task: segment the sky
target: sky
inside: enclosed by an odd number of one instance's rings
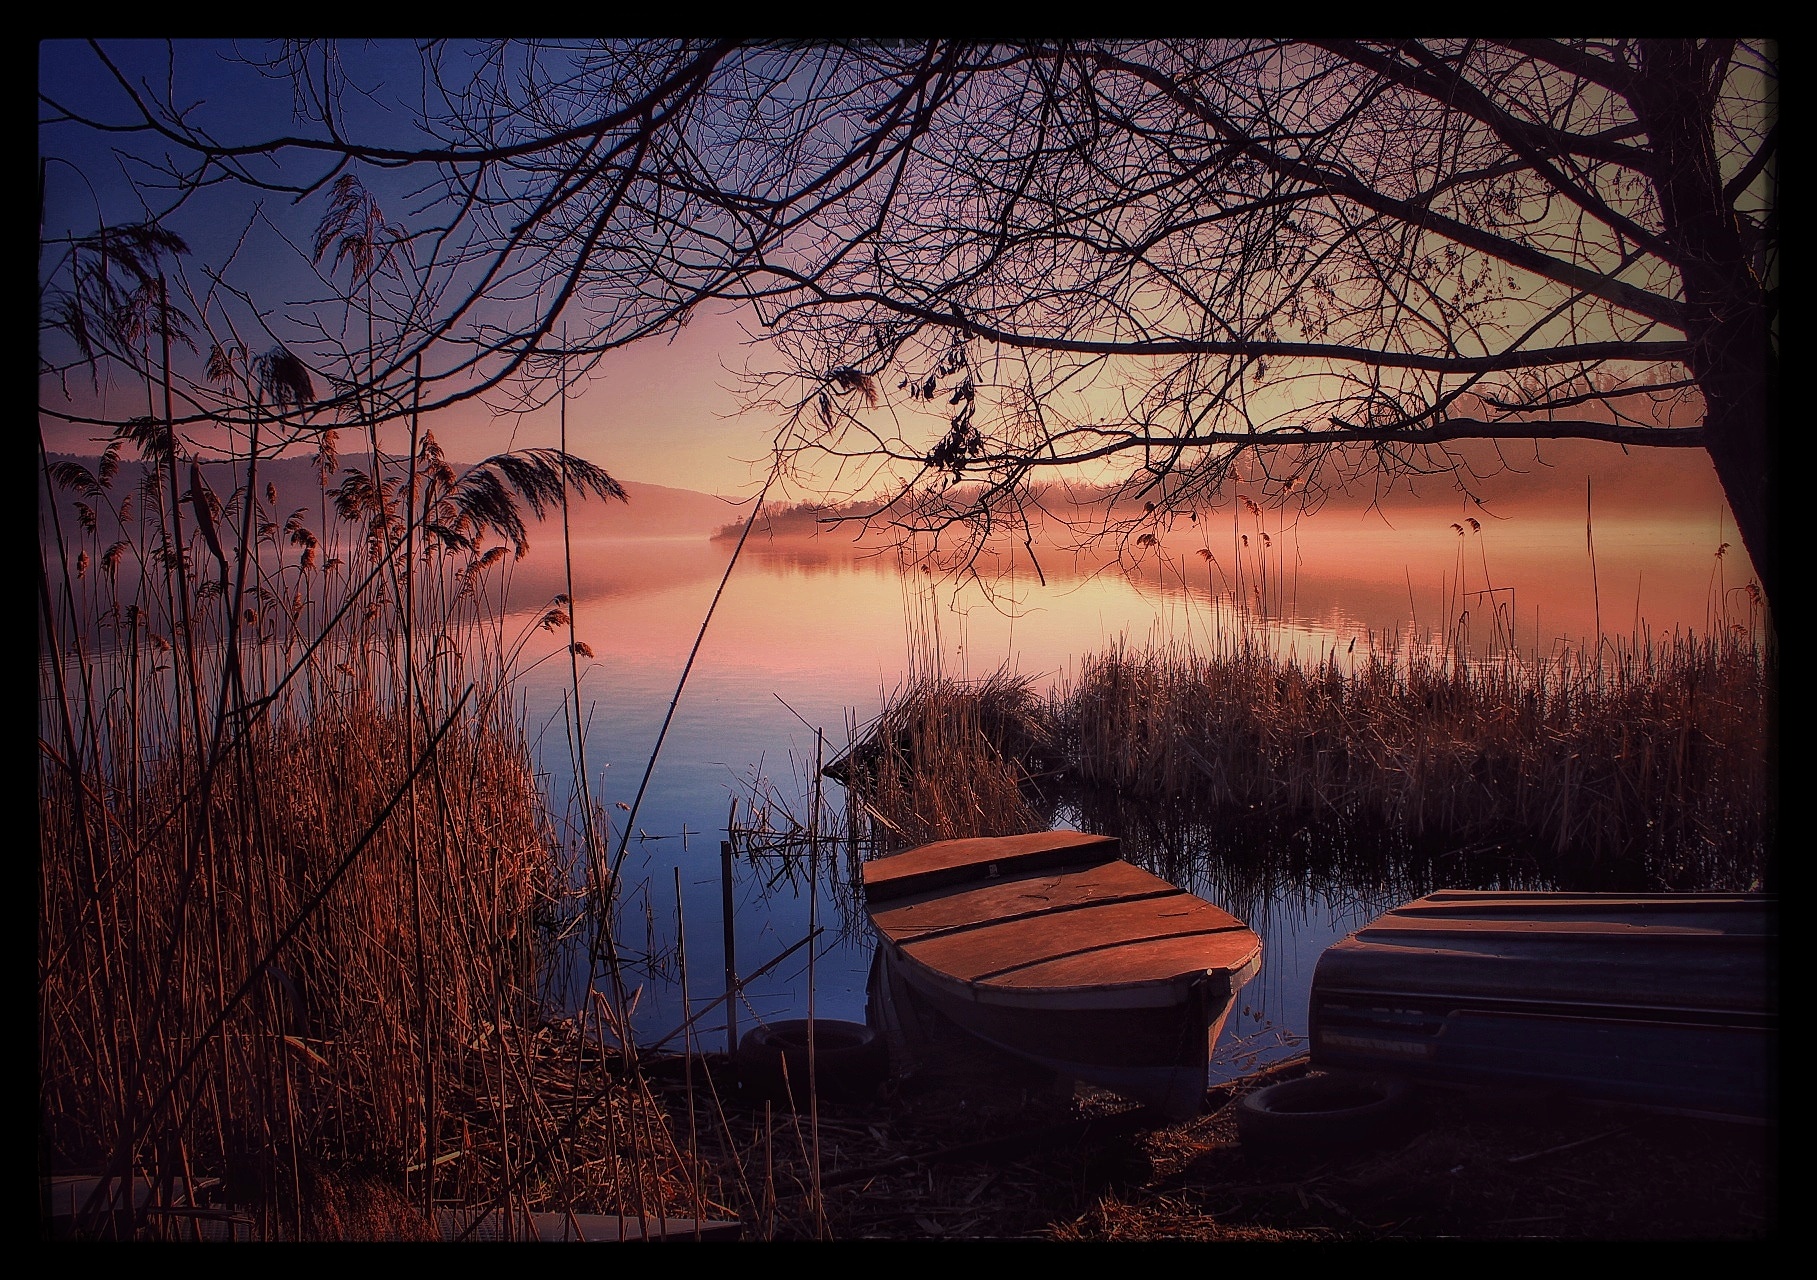
[[[673,340],[645,341],[609,354],[567,405],[569,447],[621,478],[740,497],[756,492],[767,475],[772,424],[752,415],[739,416],[732,368],[743,362],[748,315],[723,307],[705,310]],[[253,198],[244,189],[218,188],[187,205],[172,221],[191,247],[189,272],[231,259],[236,281],[257,281],[260,299],[318,299],[324,291],[309,266],[309,239],[327,204],[322,194],[298,206],[280,194]],[[47,158],[44,205],[46,239],[92,233],[98,226],[144,219],[147,203],[136,200],[119,152],[137,139],[99,138],[70,124],[40,128],[41,151]],[[233,42],[177,43],[174,77],[184,100],[228,142],[295,130],[290,87],[237,61]],[[556,445],[560,439],[560,413],[553,405],[527,415],[497,414],[470,402],[437,415],[428,425],[449,455],[471,461],[505,449]],[[85,42],[65,39],[39,45],[39,89],[60,101],[122,119],[124,97]],[[407,47],[355,46],[349,52],[349,76],[382,92],[408,84],[416,61]],[[143,412],[143,389],[125,388],[100,403],[81,378],[41,385],[43,402],[98,407],[102,415]],[[127,74],[161,85],[167,49],[162,41],[105,42],[104,50]],[[48,444],[56,451],[99,452],[105,431],[45,420]],[[394,221],[410,219],[410,188],[382,174],[364,174]],[[403,112],[356,112],[350,129],[395,134]],[[239,50],[257,54],[257,41]]]
[[[748,498],[764,484],[775,421],[757,412],[740,414],[735,373],[747,357],[763,358],[746,340],[751,314],[723,306],[705,309],[672,340],[646,340],[608,354],[567,404],[568,447],[622,479]],[[225,277],[268,311],[272,333],[289,332],[323,306],[328,291],[309,260],[313,230],[328,207],[324,191],[300,202],[224,183],[197,195],[169,220],[193,249],[184,268],[195,287],[206,286],[205,273],[226,263]],[[247,58],[270,54],[264,42],[198,41],[109,41],[102,49],[127,75],[157,89],[168,82],[193,119],[229,142],[320,129],[295,119],[292,83],[248,65]],[[141,137],[40,124],[40,150],[46,158],[41,277],[54,266],[57,239],[144,218],[158,207],[156,189],[146,204],[145,163],[159,148]],[[343,96],[350,135],[402,143],[412,140],[405,102],[417,78],[417,59],[407,42],[348,42],[343,54],[352,91]],[[525,415],[497,414],[472,400],[434,415],[427,424],[450,457],[471,461],[502,450],[558,444],[562,418],[554,404]],[[61,102],[108,119],[126,119],[126,100],[86,41],[44,41],[38,49],[40,91]],[[145,387],[125,386],[95,394],[80,377],[41,381],[41,403],[119,418],[145,412]],[[417,175],[361,171],[389,218],[407,225],[429,219]],[[54,451],[98,452],[103,430],[42,419]],[[1664,482],[1677,469],[1701,486],[1708,459],[1661,449]],[[1581,504],[1581,472],[1560,481],[1574,504]],[[1609,465],[1619,471],[1627,461],[1610,452]],[[814,496],[800,488],[784,498]]]

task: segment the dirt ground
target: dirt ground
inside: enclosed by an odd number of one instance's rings
[[[1586,1240],[1623,1241],[1767,1240],[1778,1233],[1777,1133],[1769,1126],[1675,1116],[1500,1091],[1430,1091],[1419,1095],[1413,1113],[1378,1145],[1345,1153],[1294,1151],[1259,1160],[1237,1135],[1234,1103],[1244,1090],[1306,1072],[1302,1061],[1209,1094],[1207,1113],[1184,1124],[1166,1124],[1107,1095],[1076,1094],[998,1063],[968,1074],[932,1073],[890,1084],[876,1100],[860,1105],[824,1102],[813,1115],[770,1109],[764,1158],[774,1206],[747,1227],[746,1239],[1163,1241]],[[819,1176],[808,1157],[817,1139]]]
[[[1116,1098],[1043,1076],[1010,1058],[971,1052],[929,1056],[857,1100],[824,1099],[799,1109],[749,1088],[726,1055],[646,1061],[644,1077],[703,1179],[676,1182],[669,1215],[734,1222],[741,1242],[990,1241],[1105,1242],[1609,1241],[1614,1242],[1770,1241],[1780,1233],[1777,1126],[1662,1114],[1509,1091],[1426,1090],[1369,1144],[1342,1152],[1285,1144],[1261,1151],[1239,1134],[1236,1105],[1246,1092],[1315,1072],[1300,1058],[1209,1091],[1202,1114],[1174,1124]],[[382,1180],[366,1184],[328,1177],[308,1238],[359,1241],[435,1240],[439,1233]],[[577,1098],[625,1097],[621,1062],[576,1052],[577,1038],[551,1034],[539,1052],[538,1072],[578,1090]],[[623,1148],[592,1140],[613,1126],[588,1125],[568,1153],[600,1189],[621,1185]],[[576,1213],[628,1213],[632,1206],[596,1202],[569,1178]]]

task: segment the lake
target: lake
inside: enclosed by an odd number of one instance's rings
[[[675,1030],[690,1010],[723,993],[721,843],[734,802],[743,816],[755,795],[805,815],[817,758],[830,761],[935,647],[946,675],[980,677],[1006,664],[1044,686],[1076,670],[1080,656],[1120,642],[1220,645],[1245,628],[1283,654],[1352,663],[1369,653],[1432,641],[1465,620],[1473,653],[1507,649],[1533,662],[1588,645],[1596,634],[1619,641],[1749,623],[1744,559],[1723,545],[1720,515],[1598,518],[1591,546],[1582,515],[1528,518],[1475,528],[1438,509],[1413,509],[1393,526],[1367,513],[1327,513],[1244,544],[1241,525],[1172,534],[1144,561],[1122,566],[1044,553],[1039,578],[1025,556],[1006,562],[986,589],[899,567],[893,554],[861,554],[834,535],[815,541],[751,538],[723,591],[628,835],[626,821],[663,720],[735,544],[703,536],[588,537],[573,546],[575,635],[593,651],[579,671],[587,786],[623,848],[621,944],[644,957],[634,1024],[645,1044]],[[735,965],[747,975],[805,938],[811,912],[824,930],[811,958],[804,947],[747,987],[737,1023],[806,1015],[862,1021],[872,941],[832,868],[810,887],[772,860],[738,860],[733,884]],[[1368,885],[1317,884],[1237,907],[1264,942],[1264,967],[1239,997],[1218,1052],[1218,1069],[1230,1074],[1293,1052],[1304,1034],[1309,983],[1322,949],[1394,903]],[[563,636],[538,634],[526,652],[522,710],[560,810],[576,789],[567,731],[573,701]],[[514,627],[526,627],[562,584],[560,558],[546,538],[512,580]],[[716,1009],[697,1024],[704,1048],[725,1047],[725,1016]],[[1243,596],[1249,615],[1240,622],[1232,592]]]

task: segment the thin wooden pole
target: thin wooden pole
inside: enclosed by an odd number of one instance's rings
[[[828,1233],[820,1185],[820,1132],[818,1122],[818,1093],[815,1021],[815,950],[812,940],[818,933],[817,908],[819,817],[824,746],[822,731],[817,728],[813,804],[809,817],[809,944],[807,965],[808,987],[808,1081],[812,1151],[810,1170],[813,1204],[819,1238],[827,1239]]]
[[[736,998],[738,982],[736,973],[733,868],[733,843],[730,837],[738,800],[734,796],[727,824],[728,838],[721,841],[722,917],[725,993],[727,1016],[727,1057],[735,1056],[737,1047],[737,1027]]]

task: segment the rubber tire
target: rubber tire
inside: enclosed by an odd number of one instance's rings
[[[1250,1154],[1267,1159],[1316,1157],[1377,1147],[1406,1132],[1415,1099],[1413,1088],[1399,1077],[1341,1073],[1311,1075],[1269,1086],[1244,1095],[1236,1105],[1236,1124],[1242,1144]]]
[[[813,1020],[814,1080],[820,1098],[856,1102],[874,1097],[890,1072],[887,1046],[876,1030],[863,1023],[829,1019]],[[747,1089],[778,1102],[806,1101],[809,1081],[808,1042],[808,1019],[789,1019],[757,1027],[741,1038],[736,1054],[740,1077]]]

